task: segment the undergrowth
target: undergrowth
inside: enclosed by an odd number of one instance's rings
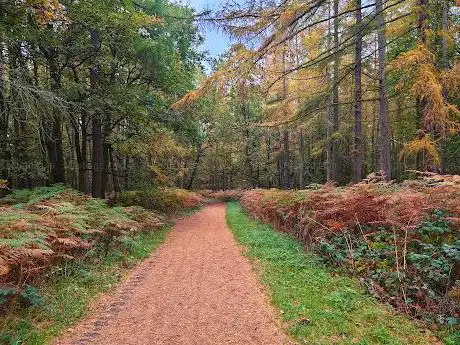
[[[60,186],[44,187],[28,191],[18,191],[0,200],[0,284],[8,286],[21,287],[39,280],[51,266],[59,266],[87,255],[88,251],[95,250],[105,253],[111,248],[122,246],[124,241],[135,235],[153,230],[163,225],[163,217],[139,207],[109,207],[104,200],[94,199],[70,189],[65,189]],[[11,202],[18,202],[11,206]]]
[[[181,213],[185,210],[195,210],[199,208],[203,205],[203,198],[200,194],[186,190],[177,188],[147,188],[149,189],[134,191],[125,191],[120,194],[117,199],[113,200],[113,203],[125,206],[130,206],[135,205],[169,214]]]
[[[0,317],[0,344],[5,345],[21,344],[36,345],[46,344],[55,336],[65,329],[71,326],[86,313],[89,303],[99,294],[114,288],[123,277],[126,269],[132,267],[135,263],[148,257],[152,251],[162,243],[170,227],[165,226],[158,230],[139,234],[123,241],[123,245],[109,250],[104,256],[97,249],[90,251],[85,259],[69,262],[48,273],[47,278],[37,287],[29,287],[24,290],[30,295],[21,301],[27,301],[27,305],[17,299]]]
[[[382,305],[366,294],[356,279],[329,272],[316,254],[305,251],[301,244],[288,234],[274,231],[269,227],[249,218],[237,203],[228,203],[227,221],[237,240],[247,248],[246,255],[252,260],[260,275],[262,282],[267,288],[273,303],[279,310],[282,318],[291,335],[302,343],[314,345],[329,345],[333,344],[348,345],[354,344],[359,345],[435,345],[441,343],[430,331],[422,328],[416,323],[409,320],[404,316],[398,315],[391,309]],[[455,340],[451,338],[446,344],[455,344]]]
[[[28,190],[15,191],[0,200],[0,345],[31,344],[44,344],[55,335],[72,324],[85,313],[89,302],[100,292],[109,290],[121,279],[126,269],[130,267],[136,262],[147,257],[150,253],[164,238],[169,228],[165,225],[164,217],[138,206],[124,207],[110,207],[105,200],[95,199],[59,185]]]
[[[371,294],[400,311],[423,321],[433,329],[442,328],[452,332],[458,331],[460,316],[460,176],[431,176],[424,181],[408,181],[403,184],[390,184],[384,183],[368,184],[362,183],[345,187],[323,186],[318,189],[295,191],[267,190],[251,190],[243,193],[241,203],[245,210],[262,222],[271,224],[276,230],[289,233],[308,249],[317,253],[326,261],[341,270],[359,277],[362,284]]]

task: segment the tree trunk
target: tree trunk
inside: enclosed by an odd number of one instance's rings
[[[418,25],[419,43],[426,46],[427,44],[427,30],[428,12],[427,10],[428,0],[418,0]],[[421,126],[423,133],[420,137],[431,135],[433,130],[432,121],[428,119],[427,113],[427,101],[423,98],[419,98],[417,101],[419,102],[421,114]],[[423,168],[428,171],[435,171],[436,169],[435,165],[431,156],[427,151],[423,151]]]
[[[305,136],[303,130],[304,129],[300,129],[299,137],[299,189],[303,189],[305,185],[304,178],[304,174],[305,154]]]
[[[65,183],[65,169],[62,134],[62,116],[58,110],[54,108],[53,112],[51,137],[49,138],[48,149],[51,167],[51,183]],[[52,47],[50,48],[45,48],[48,62],[50,79],[51,79],[51,88],[54,93],[59,93],[61,88],[61,77],[57,60],[57,49]]]
[[[326,137],[327,144],[326,151],[326,178],[328,182],[333,180],[333,155],[332,132],[332,126],[331,101],[331,97],[327,95],[326,102],[326,132],[327,130]]]
[[[282,147],[280,172],[281,176],[281,187],[284,189],[289,189],[290,187],[289,157],[289,131],[285,128],[282,133]],[[282,99],[285,100],[288,95],[288,84],[286,76],[284,76],[282,82]],[[285,42],[283,49],[282,58],[283,70],[287,70],[286,57],[286,51],[287,47]],[[283,109],[285,119],[288,115],[285,108]]]
[[[129,177],[130,171],[130,163],[129,156],[126,156],[125,159],[125,164],[124,181],[124,187],[125,189],[129,189],[130,185],[130,181]]]
[[[103,171],[102,190],[102,194],[106,196],[107,192],[112,193],[109,185],[110,180],[109,179],[109,157],[110,143],[106,141],[110,134],[111,130],[111,119],[109,114],[106,114],[105,117],[103,127]]]
[[[88,169],[88,149],[89,137],[87,131],[88,121],[86,113],[84,109],[81,115],[81,145],[82,165],[79,169],[79,173],[83,175],[84,179],[84,190],[85,194],[90,194],[90,182],[89,184],[90,177],[90,173]]]
[[[55,144],[56,156],[55,169],[55,173],[53,177],[55,183],[65,183],[65,166],[63,149],[62,130],[62,119],[61,114],[57,114],[53,120],[53,136]]]
[[[187,189],[191,189],[193,185],[199,165],[201,157],[203,153],[203,150],[202,143],[199,143],[198,147],[197,148],[196,160],[195,161],[192,172],[189,182],[187,186]]]
[[[333,8],[334,22],[334,31],[333,35],[334,43],[334,71],[333,80],[332,111],[332,126],[333,132],[332,139],[332,147],[331,174],[332,180],[337,181],[339,180],[338,165],[339,167],[339,142],[337,138],[337,135],[339,131],[339,76],[340,64],[339,41],[339,0],[334,0]]]
[[[448,0],[443,0],[442,26],[442,30],[441,53],[441,69],[445,70],[449,69],[448,50],[448,40],[446,35],[448,28],[448,21],[449,5]],[[447,132],[445,128],[441,128],[441,133],[440,148],[441,158],[440,173],[445,176],[446,173],[446,150]],[[443,97],[447,104],[448,91],[444,86],[443,91]]]
[[[117,165],[114,159],[113,154],[113,149],[111,145],[109,145],[108,150],[110,166],[112,174],[113,188],[115,195],[115,197],[119,197],[118,196],[121,191],[121,189],[119,179],[119,172],[117,168]]]
[[[379,100],[379,113],[380,135],[380,167],[384,175],[386,180],[391,179],[390,160],[390,152],[389,137],[390,133],[388,107],[387,101],[385,68],[385,47],[386,43],[385,32],[385,22],[382,3],[382,0],[377,0],[376,3],[377,21],[378,29],[377,39],[378,47],[378,58]]]
[[[87,122],[85,110],[83,109],[81,112],[81,116],[77,115],[75,119],[72,115],[71,118],[71,122],[74,128],[74,135],[76,155],[78,167],[78,190],[84,193],[87,193],[87,181],[86,177],[87,167],[87,149],[86,145],[87,137],[87,133],[86,128]],[[79,77],[76,69],[73,69],[74,82],[78,84],[80,83]],[[83,96],[79,94],[78,100],[80,103],[83,99]],[[73,109],[73,113],[78,113],[78,109]],[[80,134],[80,129],[81,131],[81,137]]]
[[[246,178],[252,187],[254,187],[254,170],[252,158],[251,141],[251,134],[249,129],[250,125],[250,120],[249,107],[247,103],[243,100],[242,110],[245,126],[245,158]]]
[[[363,155],[362,142],[362,125],[361,120],[362,106],[361,102],[362,94],[361,76],[362,72],[362,65],[361,61],[362,49],[362,35],[361,31],[362,19],[361,0],[356,0],[356,25],[357,29],[355,51],[355,66],[354,70],[355,84],[354,94],[355,100],[354,125],[354,145],[355,143],[354,152],[354,181],[359,182],[362,177],[362,159]]]
[[[267,182],[267,186],[268,188],[272,188],[273,184],[272,176],[271,171],[272,173],[271,164],[271,149],[272,151],[271,142],[271,134],[270,127],[267,131],[266,144],[267,148],[266,159],[266,164]]]
[[[81,147],[80,128],[78,121],[72,117],[71,118],[71,123],[73,127],[74,141],[75,148],[75,152],[78,168],[78,190],[81,192],[85,192],[85,178],[83,166],[83,159]]]
[[[103,176],[104,158],[103,143],[102,122],[100,116],[97,114],[93,114],[91,124],[92,122],[92,196],[96,198],[105,198],[103,187]],[[98,69],[97,62],[90,70],[90,81],[92,90],[96,91],[98,84]],[[91,32],[91,41],[94,54],[98,52],[100,44],[100,40],[99,33],[93,29]]]
[[[4,78],[6,71],[6,66],[3,51],[3,42],[0,41],[0,179],[8,180],[9,176],[8,171],[9,162],[8,139],[8,114],[6,104],[6,100],[4,82]]]
[[[281,181],[283,190],[284,189],[289,189],[291,185],[290,177],[289,160],[289,132],[287,129],[283,130],[283,144],[281,166],[281,171],[282,176]]]

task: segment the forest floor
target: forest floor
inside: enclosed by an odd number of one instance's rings
[[[113,344],[135,345],[148,344],[201,345],[212,344],[265,344],[269,345],[290,344],[291,340],[284,334],[277,320],[276,313],[258,282],[257,276],[248,260],[242,254],[226,224],[225,216],[226,208],[224,204],[212,204],[196,214],[178,220],[173,230],[169,235],[165,244],[143,263],[133,269],[125,283],[115,292],[102,298],[88,317],[57,341],[58,345]]]

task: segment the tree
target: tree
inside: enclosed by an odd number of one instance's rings
[[[391,179],[390,160],[390,137],[390,127],[388,109],[387,93],[386,89],[385,60],[386,48],[385,25],[384,10],[382,4],[382,0],[376,0],[376,8],[375,6],[378,30],[377,34],[378,54],[378,59],[379,101],[379,115],[380,137],[380,168],[383,172],[386,179]]]
[[[360,30],[362,25],[362,10],[361,8],[362,4],[361,0],[356,0],[356,10],[355,10],[357,34],[356,35],[355,51],[354,84],[355,82],[354,97],[355,97],[354,126],[355,153],[354,162],[354,178],[355,182],[361,181],[362,175],[362,158],[363,154],[362,141],[362,106],[361,102],[362,94],[362,84],[361,80],[362,70],[362,65],[361,61],[362,57],[362,34]]]
[[[435,4],[431,7],[427,4],[398,1],[384,2],[342,1],[330,0],[307,5],[296,1],[285,1],[275,4],[269,1],[228,3],[215,16],[205,19],[214,22],[235,37],[250,44],[235,46],[226,62],[197,89],[177,104],[185,106],[204,96],[218,84],[225,88],[237,79],[258,77],[265,95],[263,120],[258,126],[266,127],[267,133],[259,145],[264,150],[265,162],[265,173],[278,170],[279,187],[286,186],[285,161],[287,147],[298,146],[298,150],[290,150],[289,160],[299,162],[299,167],[289,172],[302,186],[304,174],[311,174],[308,180],[323,182],[327,180],[343,184],[352,180],[359,183],[363,174],[378,170],[382,170],[386,178],[404,178],[407,169],[417,168],[417,161],[412,153],[421,151],[437,153],[437,144],[445,133],[458,132],[458,120],[453,119],[457,108],[449,101],[456,87],[450,72],[446,69],[442,72],[435,67],[435,60],[417,42],[416,29],[420,33],[420,22],[433,31],[433,37],[440,37],[433,24],[420,20],[420,15],[429,12],[433,18],[438,11]],[[417,121],[414,104],[417,99],[426,103],[423,113]],[[298,132],[292,130],[295,126],[305,128],[310,141],[306,144],[303,130],[295,140]],[[250,158],[246,151],[246,167],[251,170],[256,161]],[[445,101],[440,104],[438,97],[441,84]],[[248,149],[252,138],[247,135],[243,143]],[[428,134],[411,141],[418,132]],[[452,13],[447,13],[447,21],[456,19]],[[307,155],[306,166],[302,164],[306,150]],[[430,127],[429,134],[421,125]],[[448,78],[450,86],[442,86]],[[431,35],[426,35],[429,47]],[[452,63],[452,53],[447,59]],[[355,21],[348,20],[354,14]]]

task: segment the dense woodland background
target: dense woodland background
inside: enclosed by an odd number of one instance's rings
[[[198,123],[180,113],[169,110],[169,105],[188,90],[194,87],[201,57],[196,48],[201,39],[193,22],[193,13],[190,8],[164,1],[4,1],[0,2],[1,25],[0,98],[1,113],[0,140],[1,178],[10,181],[10,186],[21,188],[53,183],[65,183],[97,197],[103,197],[109,192],[138,187],[136,182],[151,180],[161,184],[164,173],[158,171],[159,162],[167,158],[174,164],[174,154],[180,154],[182,143],[189,145],[195,139]]]
[[[309,184],[333,181],[342,184],[360,180],[371,172],[380,172],[384,178],[401,180],[411,176],[410,169],[427,170],[450,174],[460,174],[459,97],[459,9],[452,0],[359,0],[253,1],[224,4],[218,13],[197,13],[187,5],[163,0],[109,1],[28,1],[0,1],[1,44],[0,67],[0,178],[8,181],[10,187],[22,188],[62,182],[97,197],[104,197],[128,189],[138,189],[156,185],[174,185],[186,188],[230,189],[240,187],[259,187],[302,188]],[[206,77],[203,66],[206,56],[200,52],[200,28],[204,25],[215,25],[234,37],[238,43],[213,64],[213,73]]]

